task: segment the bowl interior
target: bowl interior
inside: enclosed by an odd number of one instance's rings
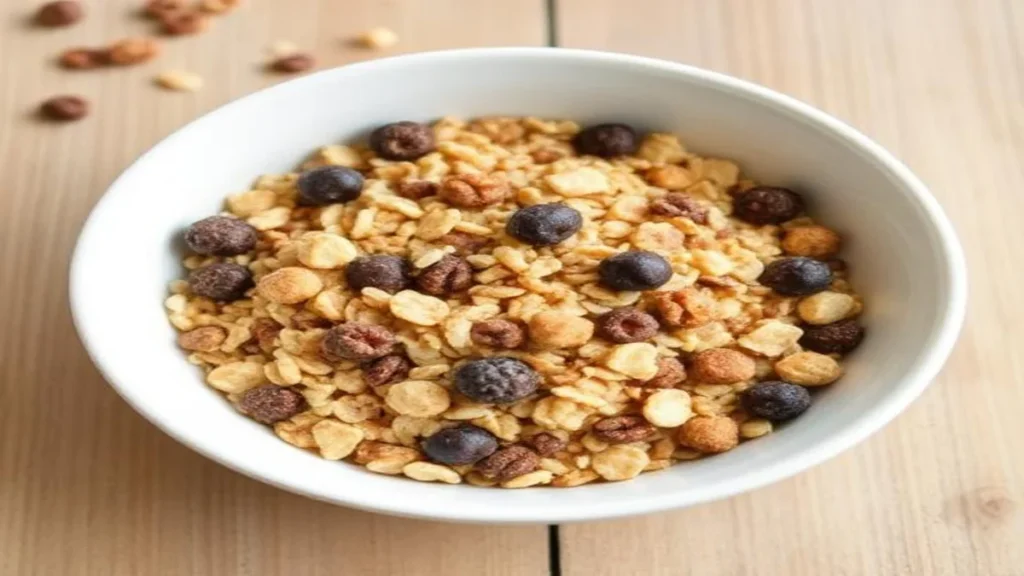
[[[963,293],[959,252],[944,217],[916,179],[865,138],[809,108],[759,88],[699,70],[637,58],[570,51],[507,49],[428,54],[380,61],[323,72],[246,97],[192,123],[144,155],[112,187],[86,225],[72,268],[72,297],[76,323],[95,362],[133,407],[179,440],[232,468],[279,486],[325,500],[392,513],[462,520],[551,522],[613,516],[681,506],[729,495],[784,477],[837,453],[884,424],[922,390],[948,353],[962,313]],[[318,146],[361,138],[374,126],[396,120],[491,114],[570,118],[580,122],[623,121],[650,130],[677,132],[689,147],[704,154],[737,159],[747,174],[768,183],[790,186],[804,192],[814,217],[842,232],[855,286],[866,300],[867,341],[849,360],[845,378],[818,395],[810,412],[773,434],[716,457],[678,466],[625,483],[592,485],[570,490],[540,489],[517,491],[434,485],[372,474],[347,464],[326,461],[281,442],[267,429],[238,415],[181,355],[161,306],[170,280],[181,276],[177,238],[188,223],[218,211],[225,195],[243,190],[260,174],[288,171]]]

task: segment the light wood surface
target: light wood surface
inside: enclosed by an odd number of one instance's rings
[[[74,334],[66,304],[66,266],[79,226],[106,186],[133,158],[174,129],[217,105],[283,79],[260,71],[268,44],[285,39],[314,52],[325,67],[387,54],[354,48],[345,41],[364,29],[381,25],[393,28],[402,38],[394,52],[478,45],[541,44],[545,39],[542,1],[407,0],[309,1],[252,0],[199,37],[167,40],[165,56],[138,68],[69,73],[48,61],[63,48],[74,45],[100,45],[122,36],[150,31],[150,25],[131,14],[142,1],[87,1],[88,18],[73,28],[55,31],[26,28],[23,20],[37,5],[36,1],[0,0],[0,279],[0,404],[0,574],[5,576],[124,575],[345,575],[445,574],[546,575],[548,550],[546,527],[485,528],[396,519],[329,506],[265,486],[208,461],[171,440],[134,413],[103,382],[86,357]],[[93,115],[77,124],[56,126],[38,123],[31,115],[41,98],[71,91],[92,100]],[[174,67],[195,71],[206,79],[206,87],[196,94],[163,92],[151,84],[154,74]]]
[[[1018,347],[1024,324],[1019,285],[1024,230],[1019,223],[1024,207],[1024,67],[1024,4],[1018,0],[859,0],[855,1],[795,0],[559,0],[559,39],[563,45],[624,51],[685,62],[753,80],[809,102],[853,124],[897,154],[928,183],[954,221],[966,249],[971,278],[968,323],[948,367],[924,396],[884,431],[836,459],[796,478],[728,501],[640,519],[565,526],[561,532],[563,574],[630,574],[819,575],[1024,575],[1024,425],[1024,364]]]
[[[392,52],[479,45],[543,45],[548,24],[544,0],[290,0],[253,0],[200,37],[168,40],[163,58],[139,68],[68,74],[48,61],[66,45],[95,45],[151,29],[131,14],[135,0],[88,2],[89,17],[74,28],[50,32],[25,26],[35,0],[0,0],[0,301],[7,305],[0,317],[0,575],[49,574],[549,574],[547,530],[543,527],[493,528],[401,520],[330,507],[261,485],[217,466],[173,442],[137,416],[104,385],[75,338],[66,306],[66,264],[80,224],[107,184],[140,152],[203,111],[281,79],[260,71],[268,44],[285,39],[314,52],[324,67],[381,56],[345,42],[360,30],[383,24],[396,30],[403,41]],[[971,306],[961,342],[943,374],[921,400],[884,431],[838,458],[791,480],[727,501],[646,518],[561,526],[556,571],[564,574],[837,575],[1024,575],[1024,385],[1024,361],[1014,346],[1024,330],[1024,309],[1017,301],[1024,204],[1024,2],[1011,0],[556,0],[555,36],[561,45],[631,52],[687,62],[753,80],[803,99],[850,122],[899,155],[933,187],[961,234],[971,270]],[[93,116],[72,126],[41,125],[31,115],[39,99],[64,92],[79,93],[94,102]],[[150,85],[153,74],[173,67],[203,74],[207,86],[195,95],[163,92]]]

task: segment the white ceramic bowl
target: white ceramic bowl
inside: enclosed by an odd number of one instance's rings
[[[480,522],[559,522],[614,517],[682,507],[740,493],[792,475],[839,453],[882,427],[922,392],[946,359],[961,325],[965,302],[965,265],[953,229],[924,185],[889,153],[846,125],[802,103],[753,84],[679,64],[621,55],[557,49],[513,48],[426,53],[357,64],[290,81],[229,104],[184,127],[141,157],[114,183],[92,213],[80,237],[71,270],[71,302],[77,328],[94,362],[115,388],[136,410],[182,443],[231,468],[272,485],[329,502],[397,515]],[[564,489],[500,490],[424,483],[369,473],[356,466],[323,460],[278,440],[271,431],[237,414],[182,356],[162,306],[170,280],[181,276],[178,238],[185,225],[218,211],[226,194],[245,189],[259,174],[288,171],[319,145],[362,138],[376,125],[403,119],[428,120],[444,115],[473,116],[493,114],[570,118],[580,122],[621,121],[646,129],[677,132],[694,151],[736,159],[756,179],[803,190],[814,215],[843,234],[855,285],[866,300],[867,340],[850,358],[845,378],[818,395],[810,411],[771,435],[720,455],[623,482]]]

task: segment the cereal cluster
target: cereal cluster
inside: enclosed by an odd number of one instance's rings
[[[166,307],[189,359],[244,414],[269,426],[282,440],[331,460],[347,460],[374,472],[425,481],[519,488],[542,485],[573,487],[596,481],[617,481],[733,448],[808,410],[812,388],[834,382],[843,374],[839,359],[862,341],[861,300],[848,286],[837,233],[811,221],[797,192],[743,180],[735,162],[692,154],[671,133],[640,134],[622,123],[580,127],[572,121],[498,117],[464,121],[446,117],[431,126],[401,121],[375,129],[366,145],[330,145],[321,149],[295,173],[262,176],[250,189],[227,197],[225,213],[195,222],[186,232],[188,280],[173,281]]]

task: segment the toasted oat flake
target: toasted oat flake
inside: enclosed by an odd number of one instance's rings
[[[190,92],[198,91],[203,85],[203,81],[202,77],[194,73],[181,70],[171,70],[160,73],[156,78],[156,81],[160,86],[170,90]]]

